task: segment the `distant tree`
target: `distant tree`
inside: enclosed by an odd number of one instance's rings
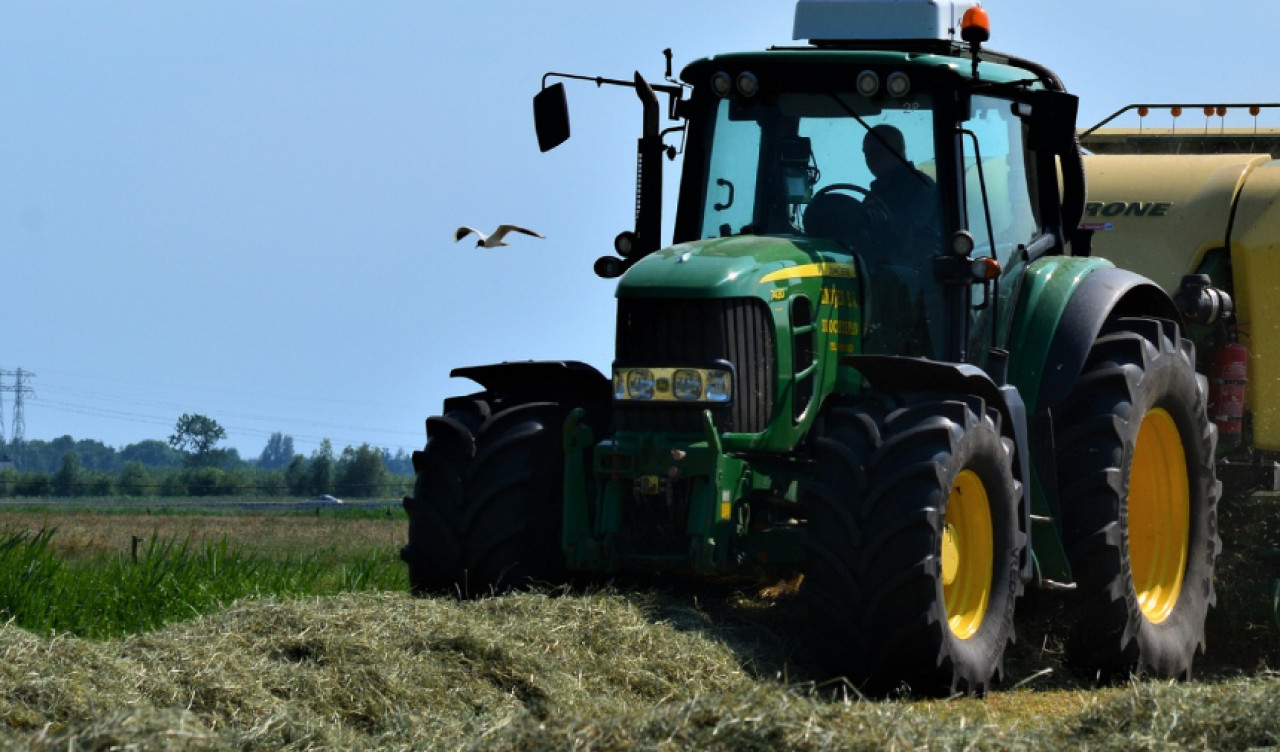
[[[321,494],[330,492],[333,488],[334,478],[334,467],[335,463],[333,450],[330,440],[326,438],[322,440],[321,444],[313,453],[309,465],[310,493]]]
[[[282,469],[288,466],[294,457],[294,445],[292,436],[286,436],[279,432],[273,432],[258,459],[258,466],[269,470]]]
[[[310,477],[307,459],[303,455],[299,454],[294,456],[285,472],[285,480],[288,493],[300,496],[310,493]]]
[[[152,468],[180,467],[182,463],[182,455],[165,442],[152,439],[148,439],[127,446],[119,452],[122,459],[126,464],[134,460],[145,467]]]
[[[411,456],[405,452],[403,448],[398,449],[394,457],[387,448],[382,449],[383,456],[383,460],[387,470],[392,474],[406,476],[413,476],[414,472],[411,460]]]
[[[382,452],[366,443],[355,449],[349,446],[345,448],[337,463],[336,474],[337,486],[341,494],[367,498],[375,495],[380,491],[386,480],[386,470],[384,465]]]
[[[175,426],[175,431],[169,438],[169,444],[175,449],[185,454],[189,465],[195,467],[211,467],[224,457],[215,453],[215,447],[218,442],[226,438],[226,430],[212,418],[199,414],[184,414],[178,420]]]
[[[68,497],[80,494],[79,482],[82,470],[79,455],[71,450],[63,454],[61,465],[52,478],[53,491],[55,495],[62,497]]]
[[[182,471],[183,482],[191,496],[209,496],[230,493],[230,489],[226,473],[220,469],[212,467],[196,467]]]
[[[118,483],[118,487],[121,493],[127,496],[143,496],[150,495],[152,491],[151,487],[152,481],[143,464],[135,460],[127,462],[121,472]]]
[[[253,488],[261,495],[273,497],[281,497],[286,495],[288,489],[284,471],[276,470],[270,471],[259,471],[254,474]]]
[[[160,495],[167,497],[183,497],[189,495],[189,491],[182,473],[178,471],[170,471],[165,475],[160,484]]]
[[[25,497],[45,497],[54,493],[50,474],[42,472],[20,472],[17,476],[12,493],[16,496]]]
[[[72,437],[66,435],[50,441],[45,441],[37,439],[24,441],[13,449],[13,455],[18,464],[18,468],[25,471],[42,472],[52,474],[60,467],[62,458],[67,453],[73,451],[75,443]]]
[[[234,469],[248,467],[241,458],[237,449],[233,447],[228,448],[215,450],[211,453],[214,459],[211,463],[215,466],[225,469]]]
[[[105,498],[115,495],[114,477],[110,473],[104,472],[83,473],[80,479],[78,495],[82,495]]]
[[[258,471],[250,466],[241,463],[237,454],[231,450],[226,453],[226,461],[220,467],[223,472],[223,478],[220,486],[219,493],[226,494],[252,494],[256,485],[253,476]]]
[[[53,474],[61,466],[63,457],[69,452],[78,453],[82,469],[88,471],[103,471],[116,472],[124,465],[117,451],[97,440],[82,439],[78,441],[69,435],[64,435],[51,441],[33,440],[23,442],[21,469]]]
[[[85,470],[99,472],[117,472],[122,466],[122,462],[116,449],[94,439],[83,439],[76,442],[74,450],[80,457],[81,465]]]

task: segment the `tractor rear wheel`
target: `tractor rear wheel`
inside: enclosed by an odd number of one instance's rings
[[[819,473],[806,494],[810,517],[806,529],[807,567],[802,587],[809,605],[814,649],[827,668],[871,692],[890,692],[903,684],[921,694],[984,693],[991,679],[1001,672],[1004,649],[1013,638],[1013,609],[1021,588],[1018,564],[1026,539],[1018,524],[1019,483],[1013,477],[1014,442],[1001,435],[999,414],[974,397],[949,398],[930,395],[891,396],[871,394],[852,407],[836,408],[826,418],[824,432],[817,445]]]
[[[1220,489],[1214,470],[1216,431],[1206,415],[1204,396],[1197,383],[1193,345],[1181,336],[1174,322],[1151,319],[1118,319],[1104,329],[1093,345],[1080,378],[1067,399],[1054,410],[1064,536],[1077,587],[1074,620],[1067,645],[1069,662],[1107,680],[1146,670],[1168,677],[1189,678],[1195,652],[1204,648],[1204,625],[1208,609],[1214,604],[1213,571],[1220,548],[1216,512]]]
[[[447,593],[466,598],[542,583],[558,583],[564,580],[564,564],[560,541],[564,456],[561,428],[569,409],[554,402],[526,402],[509,405],[485,393],[447,402],[445,415],[428,419],[428,441],[424,450],[413,454],[416,479],[413,495],[402,502],[409,517],[408,541],[400,555],[408,565],[411,590],[417,594]]]

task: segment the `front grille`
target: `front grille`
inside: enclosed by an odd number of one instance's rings
[[[775,366],[774,331],[769,311],[764,302],[753,298],[692,300],[674,299],[620,299],[617,320],[617,359],[620,364],[659,366],[700,365],[723,359],[735,366],[734,400],[728,405],[712,407],[713,421],[721,432],[757,433],[764,430],[772,416]],[[701,431],[701,413],[707,404],[648,404],[618,403],[615,413],[618,430],[655,431]]]

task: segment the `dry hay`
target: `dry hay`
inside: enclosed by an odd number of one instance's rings
[[[1139,684],[1114,691],[997,692],[984,701],[935,702],[867,701],[837,686],[788,685],[781,677],[763,675],[744,651],[751,647],[694,604],[674,605],[655,593],[602,593],[557,597],[529,593],[460,604],[450,599],[414,599],[402,594],[365,594],[295,601],[253,600],[157,633],[103,642],[33,635],[11,625],[0,629],[0,750],[397,749],[621,750],[626,749],[1057,749],[1066,747],[1175,749],[1185,747],[1235,749],[1280,743],[1275,730],[1280,728],[1280,679],[1263,678],[1206,685]]]
[[[461,604],[448,600],[416,600],[400,594],[367,594],[303,601],[245,601],[227,611],[152,634],[98,644],[64,637],[39,638],[10,625],[0,631],[0,717],[3,727],[63,749],[72,736],[90,741],[82,749],[107,748],[92,738],[131,738],[130,723],[138,727],[146,749],[173,747],[259,749],[449,747],[496,733],[523,716],[546,717],[568,701],[599,717],[621,714],[636,704],[658,704],[687,693],[719,693],[750,684],[727,649],[709,649],[696,635],[649,622],[639,607],[614,597],[556,598],[528,595]]]

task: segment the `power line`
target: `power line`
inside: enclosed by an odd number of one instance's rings
[[[304,451],[327,438],[337,447],[362,445],[401,447],[421,446],[420,420],[369,426],[370,421],[350,420],[351,410],[325,420],[309,410],[306,417],[281,415],[280,403],[298,399],[299,394],[287,399],[237,388],[210,390],[221,394],[214,402],[235,402],[235,407],[204,405],[197,410],[216,419],[227,429],[229,439],[248,455],[251,441],[279,432],[292,436]],[[56,384],[43,377],[39,410],[98,419],[112,422],[159,427],[171,427],[174,419],[165,413],[191,411],[191,404],[166,397],[174,388],[169,384],[153,384],[139,392],[140,383],[111,383],[111,379],[54,373]],[[328,403],[362,405],[360,400],[338,400],[326,395],[317,401]],[[390,406],[395,403],[368,403]],[[406,415],[412,409],[402,406]],[[0,410],[0,424],[5,417]],[[262,402],[268,398],[270,407]],[[24,371],[28,378],[35,375]],[[201,401],[208,402],[206,394]]]

